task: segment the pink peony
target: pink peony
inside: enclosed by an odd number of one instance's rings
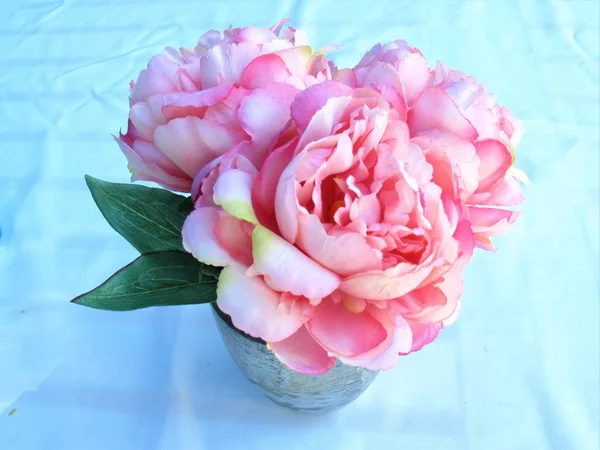
[[[505,233],[517,219],[519,212],[504,208],[517,205],[523,200],[523,195],[514,175],[520,173],[511,168],[514,161],[514,150],[522,133],[521,125],[506,108],[498,106],[494,99],[474,78],[440,64],[431,72],[421,53],[416,49],[410,47],[403,41],[396,41],[384,45],[378,44],[369,51],[355,68],[336,71],[334,78],[352,87],[370,87],[378,90],[400,114],[406,115],[412,141],[422,147],[427,160],[434,168],[434,180],[448,196],[459,197],[466,208],[466,214],[471,224],[478,246],[487,249],[494,249],[490,237]]]
[[[258,163],[270,141],[289,118],[289,105],[296,91],[331,77],[329,66],[323,55],[313,55],[303,32],[290,28],[280,32],[285,21],[281,21],[270,29],[252,27],[229,29],[222,34],[213,30],[203,35],[194,49],[167,49],[164,55],[154,56],[135,82],[131,84],[130,113],[127,133],[118,137],[117,141],[128,160],[133,180],[154,181],[169,189],[190,192],[194,178],[208,164],[235,146],[243,143],[250,144],[246,151]],[[266,117],[260,102],[278,104],[280,108],[268,109],[274,116]],[[260,135],[256,134],[256,121],[268,121],[271,126],[268,131],[263,128]],[[264,88],[274,82],[279,84],[275,87]],[[240,114],[248,118],[240,122]]]
[[[223,267],[219,281],[217,302],[221,310],[230,315],[235,327],[266,341],[280,360],[296,371],[317,374],[329,370],[336,358],[345,363],[375,370],[393,368],[399,354],[414,352],[433,340],[443,326],[456,318],[462,287],[461,274],[472,253],[475,241],[461,191],[438,184],[437,172],[446,170],[444,158],[427,158],[430,140],[410,138],[413,134],[407,123],[409,110],[393,106],[405,102],[403,94],[360,87],[352,88],[335,81],[325,81],[296,94],[291,104],[291,121],[276,137],[266,159],[252,162],[244,155],[244,145],[233,148],[203,176],[195,211],[186,220],[183,231],[184,247],[202,262]],[[255,134],[272,133],[271,121],[255,119]],[[261,117],[271,118],[276,104],[261,103]],[[250,119],[242,114],[240,121]]]

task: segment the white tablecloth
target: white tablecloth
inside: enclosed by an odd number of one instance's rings
[[[3,0],[0,13],[0,450],[304,449],[524,449],[596,450],[599,444],[599,3],[595,1],[423,1],[111,0]],[[281,17],[292,17],[294,25],[306,28],[315,48],[332,42],[345,45],[335,56],[340,66],[353,64],[375,42],[402,38],[421,49],[432,64],[438,59],[488,82],[488,87],[525,122],[527,131],[519,146],[517,163],[532,179],[516,230],[497,241],[498,253],[478,252],[467,271],[463,313],[458,322],[426,349],[401,360],[394,370],[382,374],[358,401],[336,413],[318,418],[299,416],[273,405],[238,372],[220,340],[207,306],[154,309],[125,313],[100,312],[69,304],[70,298],[95,286],[137,254],[102,219],[84,185],[84,173],[112,181],[127,181],[126,162],[110,135],[126,125],[128,83],[163,46],[191,46],[207,28],[271,24]]]

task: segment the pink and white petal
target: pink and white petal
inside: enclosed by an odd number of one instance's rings
[[[253,141],[260,145],[267,147],[284,126],[290,120],[290,106],[299,90],[291,85],[282,83],[272,83],[262,88],[256,89],[242,101],[238,114],[240,124],[251,137]]]
[[[329,80],[312,86],[298,94],[291,106],[291,116],[295,121],[300,130],[305,130],[312,118],[327,102],[330,98],[348,96],[352,95],[352,90],[347,86],[339,82]]]
[[[153,175],[158,171],[160,171],[160,167],[148,167],[151,173],[147,173],[142,170],[133,169],[129,167],[131,174],[131,181],[151,181],[158,184],[167,189],[178,192],[190,192],[190,186],[188,182],[184,180],[174,178],[167,174],[157,176]]]
[[[486,251],[488,251],[495,252],[496,250],[495,246],[490,238],[484,235],[480,234],[479,234],[475,236],[475,243],[477,248],[480,248]]]
[[[520,182],[525,185],[529,185],[531,181],[530,180],[528,176],[523,170],[519,169],[514,166],[511,166],[507,172],[507,174],[513,177]]]
[[[282,27],[290,21],[290,19],[286,18],[285,19],[281,19],[272,26],[271,25],[270,29],[277,37],[280,34]]]
[[[251,231],[244,226],[244,222],[230,215],[226,211],[218,210],[217,217],[214,228],[214,234],[219,243],[220,247],[236,260],[245,266],[249,267],[253,264],[252,255],[252,248]]]
[[[392,87],[402,94],[403,92],[403,88],[399,73],[393,66],[384,62],[376,61],[363,67],[357,68],[354,70],[360,87],[368,87],[373,86],[377,87],[382,86],[388,86]]]
[[[244,138],[244,133],[239,130],[235,130],[213,121],[190,116],[191,117],[173,119],[168,124],[157,127],[155,131],[154,142],[161,151],[187,174],[191,177],[195,177],[200,170],[207,164],[230,149]]]
[[[290,243],[295,243],[298,233],[298,222],[299,206],[296,194],[296,169],[302,158],[306,155],[306,150],[294,157],[283,171],[277,183],[274,200],[276,221],[281,235]]]
[[[237,81],[234,77],[230,56],[228,50],[229,46],[223,42],[220,42],[206,50],[200,61],[202,88],[207,89],[223,85],[229,85]]]
[[[372,193],[360,197],[354,200],[350,208],[350,219],[353,221],[361,219],[368,225],[379,223],[381,219],[381,206],[376,193]]]
[[[114,137],[121,150],[128,160],[128,167],[132,174],[131,181],[143,180],[155,182],[169,189],[184,192],[190,192],[192,181],[190,177],[185,174],[181,177],[172,175],[166,172],[160,167],[154,164],[150,164],[143,160],[137,152],[123,140],[123,137]]]
[[[328,99],[325,105],[314,114],[307,127],[302,134],[298,145],[298,149],[302,149],[312,142],[332,135],[333,127],[339,124],[341,118],[345,112],[346,108],[353,99],[349,95],[342,97],[333,97]]]
[[[398,64],[397,68],[403,87],[403,94],[409,107],[427,86],[430,82],[431,77],[429,67],[421,52],[408,53]]]
[[[469,214],[469,219],[471,223],[473,232],[477,235],[482,234],[489,237],[503,234],[509,230],[517,219],[521,212],[494,208],[467,207]]]
[[[289,292],[312,299],[326,297],[338,287],[340,281],[338,276],[315,262],[291,244],[265,227],[257,225],[252,234],[254,267],[257,273],[263,275],[269,286],[276,290]]]
[[[139,102],[131,106],[129,117],[139,137],[149,141],[153,139],[155,127],[159,125],[153,115],[150,107],[147,102]]]
[[[398,119],[404,122],[407,120],[408,107],[402,93],[398,92],[395,88],[387,85],[382,85],[378,89],[381,93],[398,115]]]
[[[213,188],[214,193],[213,199],[216,204],[222,206],[224,210],[238,219],[244,220],[253,223],[258,223],[253,209],[251,197],[254,180],[254,176],[241,170],[236,169],[232,169],[220,174]]]
[[[196,117],[187,117],[172,120],[166,125],[162,125],[156,128],[154,135],[154,141],[159,150],[161,151],[178,166],[189,176],[193,178],[202,168],[207,163],[218,155],[211,155],[205,147],[198,131],[201,120]]]
[[[353,148],[352,141],[346,132],[340,135],[331,137],[332,143],[335,142],[335,146],[326,163],[322,166],[318,172],[319,179],[323,179],[327,177],[345,172],[351,168],[353,161]],[[319,143],[314,145],[326,145],[326,139],[322,139]]]
[[[459,298],[459,300],[456,305],[456,307],[454,311],[449,317],[442,321],[443,328],[444,327],[448,327],[454,324],[458,318],[460,314],[462,307],[462,303]]]
[[[190,193],[190,184],[183,180],[176,180],[169,176],[164,177],[156,176],[152,174],[147,173],[142,170],[135,170],[131,169],[131,176],[130,180],[133,182],[138,181],[147,181],[154,182],[169,190],[180,192]],[[155,168],[151,171],[154,173]]]
[[[234,84],[228,95],[216,104],[208,106],[204,114],[204,118],[209,119],[234,128],[238,128],[238,118],[237,113],[242,101],[250,92],[250,91]]]
[[[457,308],[464,289],[464,285],[461,274],[452,270],[445,274],[443,279],[440,283],[436,284],[436,288],[445,295],[445,303],[425,309],[419,320],[424,323],[435,323],[442,322],[453,316]]]
[[[327,59],[323,54],[316,54],[311,57],[309,64],[309,68],[308,72],[310,76],[314,77],[318,77],[320,81],[332,80],[331,73],[331,68],[330,63]],[[323,49],[318,51],[323,51]],[[320,79],[323,78],[323,80]]]
[[[348,357],[341,357],[340,361],[347,365],[364,367],[370,370],[388,370],[392,368],[396,365],[398,359],[398,355],[408,351],[411,347],[412,341],[412,335],[410,327],[406,320],[400,315],[395,313],[389,309],[383,309],[370,305],[368,312],[372,317],[379,321],[386,331],[386,339],[376,347],[364,353]]]
[[[464,270],[471,259],[475,246],[475,236],[471,227],[471,223],[465,219],[461,219],[458,224],[452,237],[458,242],[460,251],[461,253],[459,257],[454,263],[451,270],[461,273]]]
[[[182,231],[183,245],[185,249],[201,262],[215,266],[226,266],[232,262],[232,258],[221,245],[215,234],[215,228],[219,214],[217,208],[209,207],[203,207],[195,210],[188,216],[184,223]]]
[[[308,319],[311,314],[307,314],[306,305],[299,305],[293,308],[280,308],[280,293],[273,290],[259,277],[247,277],[242,268],[235,265],[224,267],[221,272],[217,288],[217,302],[219,309],[230,316],[235,327],[254,337],[260,338],[268,342],[274,342],[283,340],[294,334]]]
[[[281,57],[273,53],[269,53],[258,57],[249,63],[244,70],[241,77],[241,86],[248,89],[257,89],[265,86],[273,82],[284,83],[292,74]]]
[[[285,365],[296,372],[312,375],[319,375],[325,373],[331,369],[335,362],[335,358],[328,355],[325,349],[318,344],[303,326],[295,333],[286,339],[278,342],[269,342],[269,346],[272,350],[277,358]]]
[[[422,309],[405,315],[405,317],[416,320],[422,323],[429,323],[431,324],[448,320],[455,315],[463,292],[464,285],[462,277],[462,273],[472,253],[474,245],[474,241],[471,237],[471,242],[463,254],[452,266],[435,285],[426,286],[410,293],[402,300],[407,301],[411,296]]]
[[[222,37],[220,32],[215,30],[209,30],[200,36],[198,42],[198,46],[207,49],[212,47],[223,41]]]
[[[252,192],[252,202],[255,213],[259,223],[274,232],[278,232],[277,220],[275,214],[275,202],[276,190],[272,186],[277,186],[280,176],[292,159],[295,148],[293,140],[287,145],[277,148],[269,154],[258,174]]]
[[[312,55],[312,51],[311,47],[307,45],[303,45],[281,50],[274,53],[276,55],[281,58],[292,75],[303,77],[307,75],[310,67],[310,62]]]
[[[334,80],[344,84],[349,87],[354,88],[358,87],[358,81],[355,73],[353,69],[345,68],[346,69],[341,69],[337,71],[334,77]]]
[[[235,41],[237,43],[248,41],[260,44],[270,42],[273,40],[277,39],[277,33],[270,29],[259,27],[249,26],[244,28],[240,29],[236,36]]]
[[[233,85],[222,85],[188,94],[183,94],[162,106],[162,112],[166,118],[170,120],[176,118],[191,116],[203,117],[208,107],[216,105],[223,100],[227,98],[232,91]]]
[[[491,192],[482,192],[471,195],[467,200],[467,204],[475,205],[498,206],[514,206],[520,204],[524,199],[524,195],[520,185],[514,177],[508,174],[507,174],[501,183],[496,186]]]
[[[314,215],[300,215],[298,219],[299,229],[297,244],[306,254],[325,267],[342,276],[349,276],[368,271],[381,269],[381,260],[377,253],[373,250],[364,237],[357,233],[349,232],[336,235],[328,235],[318,217]]]
[[[211,154],[209,161],[213,159],[215,156],[222,155],[247,138],[246,134],[242,131],[236,128],[226,126],[215,121],[203,119],[195,122],[196,133],[197,132],[204,147],[208,149]]]
[[[138,139],[134,141],[132,149],[147,165],[160,167],[163,171],[177,178],[186,179],[189,177],[163,153],[159,151],[157,147],[152,143],[141,139]]]
[[[203,167],[194,178],[192,185],[191,192],[192,199],[195,203],[201,193],[209,196],[208,200],[212,206],[216,206],[213,200],[214,189],[213,188],[218,176],[218,171],[214,170],[219,164],[222,159],[222,155],[212,160]],[[210,187],[207,186],[209,183]]]
[[[141,72],[134,86],[132,94],[132,99],[134,103],[145,101],[149,96],[157,94],[168,94],[174,91],[176,87],[174,81],[170,79],[167,75],[157,71],[148,69],[141,70]]]
[[[176,73],[176,77],[177,85],[178,90],[184,92],[195,92],[199,90],[199,86],[192,77],[187,71],[183,69],[179,69]]]
[[[505,176],[507,171],[512,164],[512,154],[508,147],[503,143],[495,139],[487,139],[474,142],[477,154],[480,159],[479,174],[479,184],[476,192],[481,192],[489,189],[498,183]]]
[[[339,289],[344,292],[351,295],[371,300],[390,300],[402,296],[416,288],[424,281],[434,268],[433,264],[426,265],[418,267],[407,263],[398,263],[400,264],[383,271],[369,271],[346,278],[341,283]]]
[[[474,141],[478,135],[476,130],[470,122],[463,116],[455,102],[446,92],[441,86],[425,89],[417,99],[408,113],[408,118],[407,122],[410,128],[412,137],[413,136],[427,130],[433,130],[438,129],[447,130],[466,140]]]
[[[425,324],[412,320],[407,320],[408,323],[412,332],[412,345],[409,352],[400,352],[400,354],[404,355],[421,350],[426,345],[434,341],[437,337],[439,333],[443,328],[443,324],[439,322],[431,324]]]
[[[313,146],[311,145],[304,153],[304,157],[299,160],[296,169],[296,181],[301,182],[309,181],[311,188],[307,188],[305,182],[304,189],[312,192],[312,187],[314,184],[313,180],[320,175],[318,170],[323,167],[325,163],[332,153],[332,149],[327,145],[324,145],[321,149],[321,145]],[[308,192],[304,192],[305,196]]]
[[[366,311],[356,314],[347,310],[343,302],[335,303],[329,299],[324,299],[315,309],[313,316],[306,324],[306,328],[316,341],[328,351],[330,355],[338,357],[358,355],[369,351],[379,346],[387,337],[386,331],[382,324]]]

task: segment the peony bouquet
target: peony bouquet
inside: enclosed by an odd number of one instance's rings
[[[520,213],[509,208],[524,200],[518,180],[526,181],[525,175],[513,166],[522,126],[506,108],[499,106],[475,79],[439,63],[432,70],[419,50],[400,40],[372,47],[354,68],[338,68],[324,53],[311,50],[305,34],[281,21],[271,28],[248,27],[206,32],[192,50],[167,48],[164,54],[154,56],[131,85],[128,130],[115,138],[128,161],[133,180],[156,182],[166,189],[130,184],[116,184],[85,177],[94,199],[109,224],[142,254],[95,289],[73,300],[80,305],[109,310],[130,310],[144,307],[214,302],[238,330],[264,341],[280,362],[297,372],[314,375],[329,372],[335,361],[376,371],[393,368],[399,356],[420,350],[458,317],[463,286],[462,276],[475,248],[494,250],[492,238],[509,230]]]

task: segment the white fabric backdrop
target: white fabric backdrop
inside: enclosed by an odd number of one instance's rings
[[[3,0],[0,11],[0,450],[143,449],[449,449],[597,449],[599,444],[599,101],[599,3],[595,1],[420,1],[112,0]],[[342,43],[345,49],[333,55],[341,66],[353,64],[375,42],[402,38],[420,48],[432,64],[437,58],[486,82],[491,90],[525,122],[527,130],[518,150],[518,164],[532,179],[516,230],[498,241],[497,254],[478,252],[467,271],[463,313],[456,325],[444,331],[438,341],[419,353],[402,359],[394,370],[381,375],[363,397],[340,412],[317,418],[297,416],[270,403],[238,373],[220,340],[207,307],[195,306],[120,313],[98,312],[69,304],[72,297],[95,286],[136,255],[102,218],[85,187],[83,173],[114,181],[128,180],[125,160],[110,136],[126,124],[128,82],[164,45],[189,46],[208,28],[271,24],[281,17],[291,17],[295,26],[306,28],[315,48],[330,43]]]

